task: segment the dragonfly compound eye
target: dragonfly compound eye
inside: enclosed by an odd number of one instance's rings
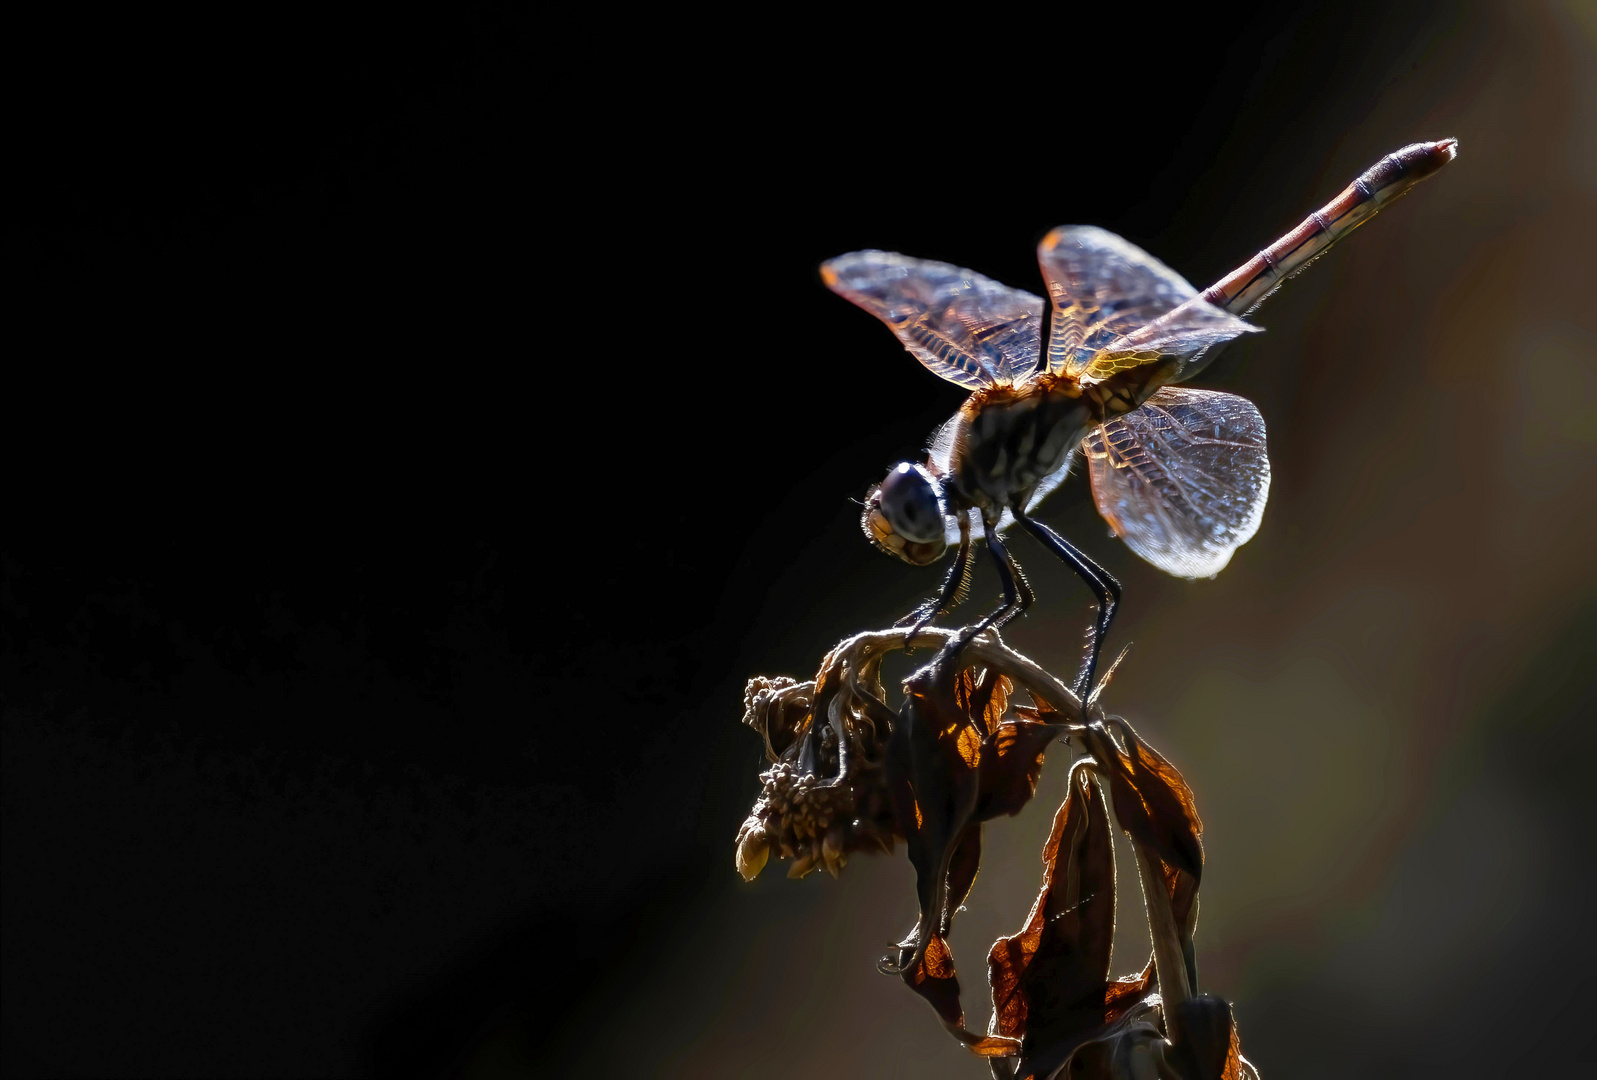
[[[937,481],[921,466],[908,461],[896,465],[880,486],[880,509],[895,533],[912,543],[926,544],[943,541],[945,533],[942,493]]]
[[[904,463],[893,470],[882,484],[875,485],[867,492],[861,524],[866,536],[880,549],[914,565],[927,565],[938,560],[946,552],[947,545],[942,519],[941,489],[929,473],[911,463]],[[914,504],[914,510],[905,511],[906,504]],[[931,539],[917,539],[927,535]]]

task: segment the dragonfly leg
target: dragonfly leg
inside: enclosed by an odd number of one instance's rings
[[[944,645],[934,660],[934,664],[951,662],[972,640],[990,628],[999,629],[1012,618],[1024,612],[1033,603],[1034,595],[1022,572],[992,525],[984,522],[984,533],[988,548],[992,554],[999,573],[1005,599],[1000,607],[978,622],[964,628]]]
[[[1085,657],[1074,687],[1076,694],[1083,699],[1092,688],[1099,653],[1121,599],[1121,585],[1116,579],[1079,549],[1045,525],[1016,511],[1016,520],[1043,544],[1070,566],[1092,591],[1097,601],[1096,619],[1088,635]]]
[[[933,663],[951,663],[966,647],[989,628],[999,629],[1033,604],[1032,587],[1025,582],[1025,576],[994,528],[984,523],[988,551],[992,551],[993,561],[998,567],[998,580],[1003,586],[1003,604],[978,623],[972,623],[947,641],[933,659]]]
[[[1000,607],[961,634],[968,642],[989,628],[1000,629],[1015,616],[1024,612],[1033,603],[1034,595],[1018,565],[991,524],[984,524],[985,538],[999,573],[1004,599]]]
[[[937,597],[922,604],[909,614],[895,623],[895,627],[911,625],[907,637],[912,638],[925,626],[937,617],[950,611],[963,600],[968,587],[973,558],[973,549],[967,535],[962,541],[955,559]]]
[[[1034,595],[1019,567],[992,525],[984,522],[985,539],[999,571],[1004,597],[1003,605],[980,622],[973,636],[978,635],[988,628],[999,629],[1014,617],[1024,612],[1033,603]]]

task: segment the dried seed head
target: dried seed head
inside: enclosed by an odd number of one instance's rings
[[[809,874],[814,868],[819,859],[819,849],[806,846],[795,857],[788,870],[787,877],[791,879],[800,879]]]
[[[835,877],[846,864],[848,853],[860,850],[871,852],[891,851],[895,822],[880,768],[858,768],[842,781],[806,773],[792,762],[783,759],[761,774],[762,791],[738,834],[736,860],[740,874],[750,880],[760,872],[773,851],[780,857],[798,860],[789,876],[801,877],[822,865]]]
[[[757,816],[751,815],[740,829],[736,851],[736,865],[739,873],[745,881],[752,881],[764,867],[768,859],[770,847],[770,836]]]
[[[743,699],[744,709],[742,722],[760,733],[765,741],[768,758],[774,762],[792,746],[794,739],[808,716],[814,692],[814,683],[798,683],[786,676],[762,677],[751,678],[745,688]]]
[[[828,831],[822,841],[821,850],[828,871],[835,879],[846,861],[843,854],[845,839],[844,828],[839,825],[832,828]]]

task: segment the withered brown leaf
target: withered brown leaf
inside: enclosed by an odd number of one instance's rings
[[[1180,933],[1187,973],[1195,979],[1196,959],[1192,938],[1196,923],[1196,904],[1203,860],[1201,837],[1202,827],[1191,788],[1173,765],[1139,737],[1130,724],[1116,717],[1108,719],[1122,731],[1127,750],[1121,751],[1103,724],[1090,724],[1082,737],[1088,751],[1110,770],[1112,802],[1117,820],[1133,839],[1155,857],[1171,907],[1171,912]],[[1144,990],[1154,981],[1154,963],[1151,958],[1137,979]]]
[[[1231,1009],[1227,1002],[1215,995],[1200,995],[1176,1005],[1176,1030],[1180,1033],[1167,1055],[1184,1080],[1239,1080],[1242,1076],[1242,1061],[1239,1041]]]
[[[1072,773],[1068,797],[1056,815],[1043,855],[1044,872],[1041,890],[1020,933],[996,941],[989,955],[989,976],[993,994],[996,1033],[1022,1040],[1022,1059],[1016,1076],[1044,1075],[1086,1039],[1101,1031],[1106,1021],[1106,1009],[1116,985],[1108,977],[1114,923],[1115,893],[1113,846],[1107,810],[1089,768],[1079,765]]]
[[[896,959],[884,959],[883,970],[900,973],[914,966],[932,934],[945,927],[950,860],[972,817],[978,791],[979,739],[973,747],[961,747],[961,736],[972,727],[954,700],[952,671],[934,663],[909,680],[906,699],[888,744],[885,767],[894,808],[916,875],[919,922]]]
[[[983,745],[979,766],[979,794],[974,817],[981,822],[1002,816],[1018,814],[1035,793],[1047,747],[1059,737],[1065,728],[1062,724],[1021,719],[1000,722]]]
[[[911,966],[933,931],[946,933],[953,914],[973,883],[979,864],[981,820],[1017,812],[1034,793],[1045,747],[1062,732],[1064,726],[1032,721],[1001,721],[1014,684],[991,669],[980,674],[958,666],[958,657],[940,656],[908,680],[906,698],[886,753],[886,773],[900,827],[916,872],[920,918],[913,936],[902,945],[899,957],[884,961],[883,970],[900,972]]]
[[[998,724],[1007,708],[1008,699],[1013,690],[1013,682],[1007,677],[989,669],[978,676],[971,667],[958,670],[953,687],[956,706],[976,728],[978,736],[985,738]]]
[[[1122,752],[1102,725],[1091,725],[1083,737],[1088,749],[1112,774],[1116,782],[1111,785],[1115,813],[1122,827],[1166,864],[1201,880],[1203,857],[1201,841],[1202,826],[1191,789],[1174,766],[1144,742],[1128,724],[1118,718],[1111,719],[1124,734],[1126,749]]]
[[[904,982],[934,1007],[946,1029],[975,1054],[986,1057],[1004,1057],[1016,1055],[1020,1047],[1016,1040],[997,1035],[979,1035],[964,1028],[964,1016],[960,1001],[960,990],[951,954],[944,936],[939,933],[931,935],[916,961],[902,975]]]

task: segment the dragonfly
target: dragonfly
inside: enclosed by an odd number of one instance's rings
[[[1081,450],[1097,509],[1119,539],[1158,569],[1182,578],[1214,577],[1260,526],[1271,480],[1264,421],[1255,405],[1238,395],[1178,385],[1198,374],[1226,342],[1261,329],[1242,318],[1341,238],[1457,157],[1457,139],[1413,143],[1386,156],[1292,230],[1201,293],[1168,266],[1113,233],[1091,226],[1060,226],[1039,242],[1038,259],[1048,300],[950,264],[874,250],[851,252],[822,264],[821,276],[827,287],[884,321],[911,354],[935,374],[973,391],[958,411],[933,434],[924,460],[899,462],[867,494],[860,524],[878,548],[916,566],[933,564],[955,543],[958,554],[938,593],[899,622],[915,631],[960,604],[969,587],[977,530],[996,564],[1004,595],[999,607],[970,629],[971,636],[1003,624],[1029,607],[1035,596],[1001,535],[1016,522],[1071,568],[1093,592],[1096,608],[1075,690],[1085,694],[1121,597],[1120,583],[1080,549],[1032,516],[1043,499],[1064,481]]]

